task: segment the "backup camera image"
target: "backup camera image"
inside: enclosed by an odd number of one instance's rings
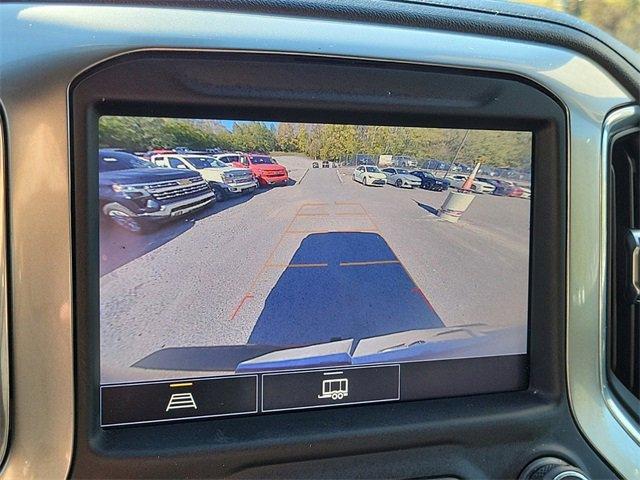
[[[527,336],[532,133],[526,132],[424,128],[412,127],[105,116],[100,118],[98,164],[100,223],[100,351],[102,384],[236,376],[250,379],[266,373],[376,365],[522,354],[527,352]],[[315,399],[329,401],[354,399],[354,381],[338,374],[319,380]],[[195,409],[197,399],[187,391],[172,395],[165,409]]]

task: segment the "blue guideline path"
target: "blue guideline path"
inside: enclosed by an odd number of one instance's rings
[[[443,323],[419,288],[413,281],[383,238],[375,233],[351,232],[313,233],[305,238],[266,299],[265,304],[247,343],[286,346],[300,346],[351,338],[358,339],[415,329],[444,327]]]

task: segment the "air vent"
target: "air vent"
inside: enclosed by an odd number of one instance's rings
[[[620,133],[612,138],[610,154],[610,171],[611,175],[610,206],[611,284],[610,323],[609,334],[610,364],[612,386],[636,420],[640,420],[640,308],[640,161],[639,157],[640,129],[635,128]]]

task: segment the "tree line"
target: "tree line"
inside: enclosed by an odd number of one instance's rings
[[[346,156],[358,154],[385,155],[406,155],[419,160],[432,159],[449,162],[456,158],[456,162],[472,165],[478,162],[496,167],[529,168],[532,149],[532,135],[527,132],[446,129],[414,127],[341,125],[337,124],[302,124],[280,123],[276,131],[276,142],[282,151],[301,152],[313,158],[324,160],[341,160]]]
[[[100,118],[99,127],[99,143],[101,148],[111,147],[123,148],[135,152],[159,148],[185,147],[194,150],[202,150],[216,147],[224,150],[259,151],[270,152],[277,148],[275,132],[265,124],[260,122],[236,123],[232,131],[226,129],[216,122],[204,123],[197,120],[141,117],[109,116]]]
[[[577,17],[600,28],[635,50],[640,52],[640,0],[518,0],[518,1],[561,11]]]
[[[471,165],[478,161],[496,167],[529,168],[531,153],[531,134],[526,132],[442,129],[410,127],[280,123],[275,127],[259,122],[237,122],[230,131],[213,121],[132,117],[101,117],[100,122],[99,139],[101,147],[116,147],[136,151],[144,151],[154,148],[186,147],[197,151],[216,147],[228,151],[296,152],[304,154],[315,159],[339,161],[349,155],[361,154],[380,155],[407,155],[419,160],[432,159],[449,162],[456,158],[457,162]]]

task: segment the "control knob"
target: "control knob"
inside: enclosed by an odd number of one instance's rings
[[[543,457],[532,462],[523,470],[519,477],[519,480],[589,480],[587,476],[578,468],[558,458],[552,457]]]

